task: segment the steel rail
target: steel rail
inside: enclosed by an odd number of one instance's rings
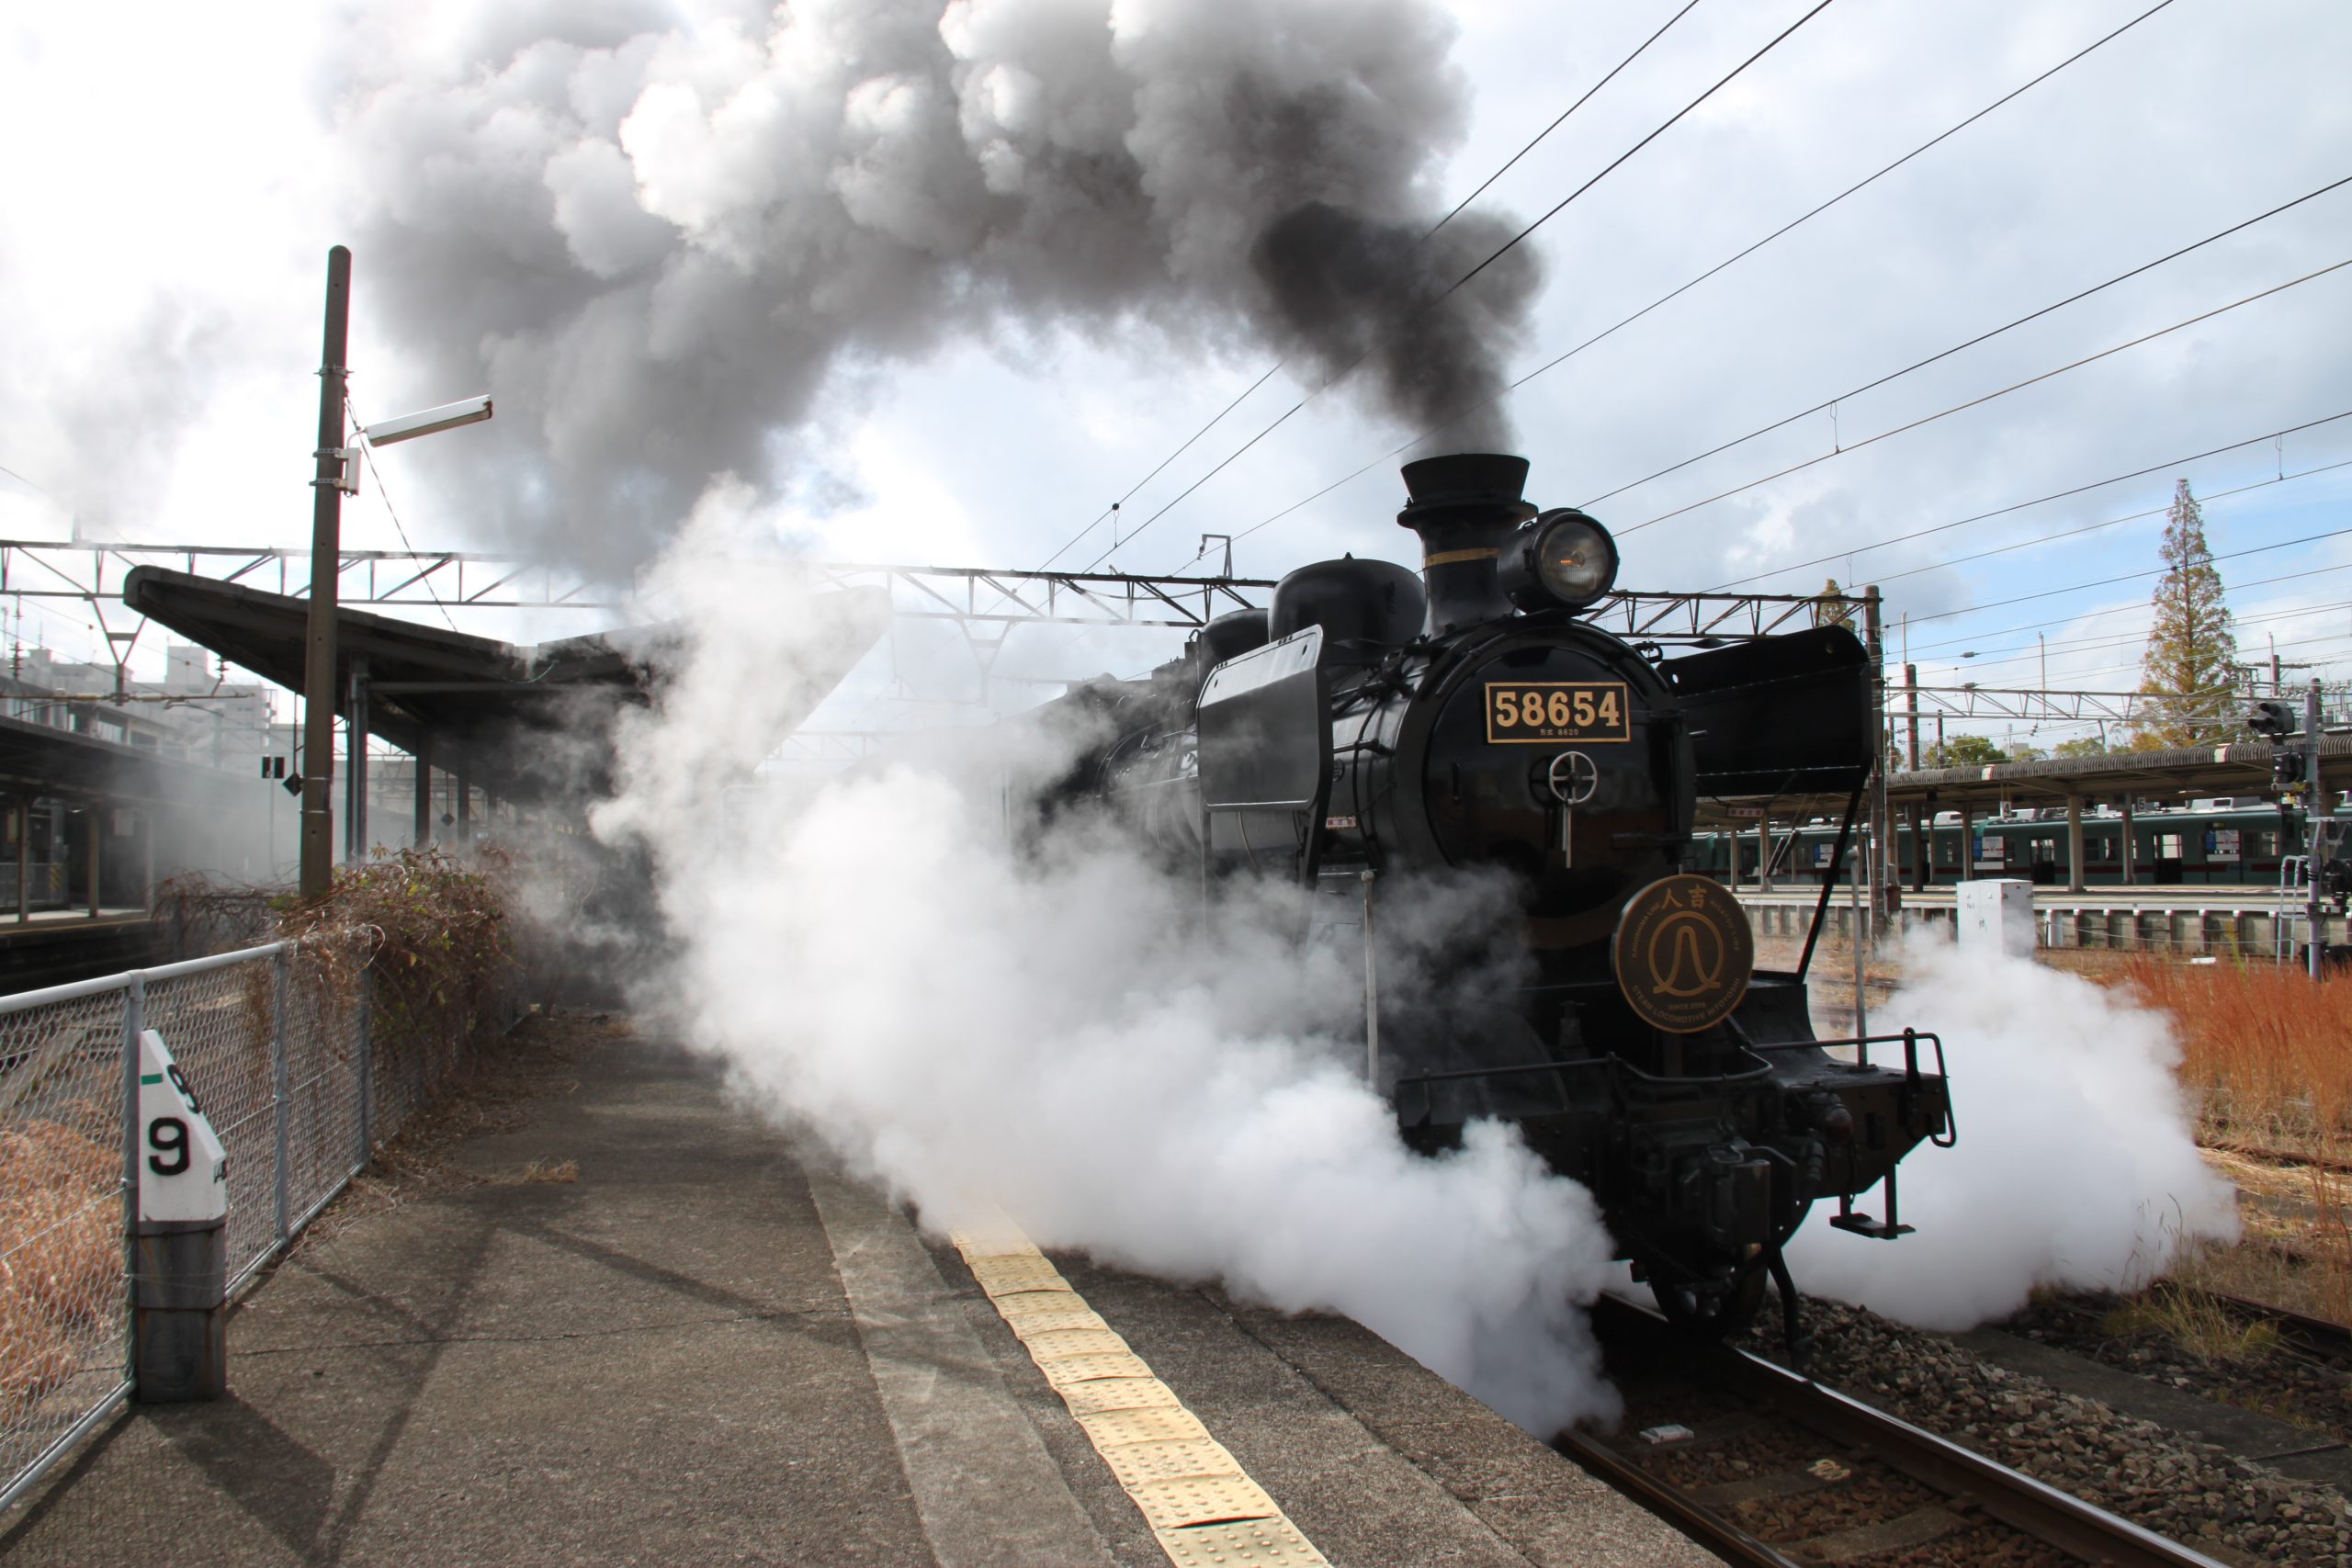
[[[1610,1486],[1631,1497],[1670,1526],[1738,1568],[1809,1568],[1750,1534],[1587,1434],[1569,1429],[1554,1437],[1552,1446]]]
[[[2216,1560],[1955,1443],[1755,1355],[1727,1347],[1684,1344],[1680,1353],[1687,1376],[1738,1395],[1843,1446],[1860,1450],[1928,1487],[1973,1506],[1975,1512],[2090,1562],[2116,1568],[2222,1568]],[[1781,1567],[1793,1562],[1593,1438],[1571,1432],[1555,1440],[1555,1446],[1732,1562]],[[1595,1325],[1605,1334],[1640,1334],[1653,1338],[1672,1332],[1656,1313],[1605,1296],[1595,1306]]]
[[[2201,1288],[2199,1292],[2240,1315],[2274,1323],[2285,1337],[2320,1353],[2340,1357],[2352,1356],[2352,1325],[2297,1312],[2278,1305],[2222,1291]]]

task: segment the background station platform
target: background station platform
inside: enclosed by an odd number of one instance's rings
[[[256,1289],[231,1322],[230,1397],[209,1404],[141,1409],[118,1419],[0,1527],[0,1560],[11,1564],[204,1564],[938,1563],[949,1568],[1157,1568],[1172,1561],[1677,1568],[1714,1559],[1353,1323],[1239,1308],[1220,1295],[1053,1260],[1062,1277],[1276,1506],[1286,1529],[1321,1553],[1211,1553],[1207,1535],[1156,1532],[1130,1484],[1146,1455],[1101,1443],[1042,1372],[1034,1318],[1016,1338],[1001,1262],[921,1238],[903,1214],[723,1101],[715,1070],[680,1052],[618,1037],[595,1047],[522,1130],[470,1139],[455,1156],[471,1177],[329,1228]],[[578,1161],[576,1182],[519,1179],[533,1162]]]
[[[2041,946],[2178,953],[2291,954],[2310,937],[2300,897],[2283,906],[2277,886],[2216,885],[2098,886],[2074,892],[2059,886],[2034,886],[2032,903]],[[1803,938],[1820,903],[1820,885],[1779,885],[1768,889],[1744,886],[1735,892],[1759,938]],[[1883,936],[1939,927],[1948,934],[1955,913],[1955,890],[1950,885],[1902,891],[1900,908],[1878,924]],[[1851,886],[1842,884],[1834,888],[1824,914],[1825,934],[1835,941],[1849,938],[1854,919]],[[2352,940],[2352,923],[2331,909],[2321,919],[2324,940],[2334,946]]]
[[[0,994],[9,994],[111,974],[163,961],[167,954],[170,929],[153,921],[142,908],[107,907],[94,916],[86,908],[35,910],[28,919],[19,920],[12,914],[0,914]]]

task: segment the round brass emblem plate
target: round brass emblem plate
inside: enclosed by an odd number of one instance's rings
[[[1753,935],[1746,913],[1722,884],[1700,874],[1675,874],[1637,891],[1624,907],[1611,944],[1611,962],[1620,987],[1636,1014],[1651,1025],[1674,1032],[1690,1033],[1711,1027],[1733,1012],[1749,985],[1754,961]]]

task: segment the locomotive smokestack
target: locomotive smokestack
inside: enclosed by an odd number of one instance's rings
[[[1498,558],[1504,541],[1518,525],[1535,516],[1538,508],[1521,498],[1530,465],[1526,458],[1500,454],[1452,454],[1416,460],[1401,468],[1410,500],[1398,515],[1398,524],[1416,532],[1422,539],[1428,604],[1425,630],[1431,635],[1510,615],[1513,610],[1498,583]]]

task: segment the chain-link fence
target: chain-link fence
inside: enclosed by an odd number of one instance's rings
[[[131,1163],[140,1031],[159,1031],[220,1136],[228,1156],[228,1273],[232,1292],[277,1255],[462,1061],[467,1041],[392,1036],[376,1052],[367,988],[278,943],[0,998],[0,1509],[11,1505],[62,1453],[130,1394],[128,1247],[136,1177]],[[492,1006],[491,1021],[508,1021],[519,1009],[520,988]]]

